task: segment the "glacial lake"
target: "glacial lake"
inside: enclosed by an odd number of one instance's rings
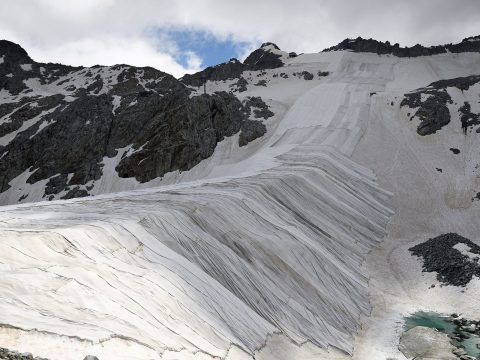
[[[405,331],[417,326],[421,326],[436,329],[445,333],[451,336],[455,336],[456,325],[452,322],[447,320],[451,319],[450,316],[440,314],[433,312],[425,312],[421,311],[410,315],[411,316],[405,318],[405,323],[404,327]],[[464,348],[468,355],[480,359],[480,350],[477,346],[480,342],[480,337],[473,334],[467,334],[471,337],[468,339],[463,339],[460,343]]]

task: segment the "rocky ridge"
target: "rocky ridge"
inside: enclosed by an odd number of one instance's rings
[[[263,122],[274,115],[262,98],[246,98],[241,94],[249,88],[269,86],[265,70],[282,68],[296,54],[283,51],[274,43],[265,43],[242,62],[234,59],[177,80],[173,76],[149,67],[139,68],[126,65],[82,67],[37,63],[17,44],[2,39],[0,43],[0,194],[5,193],[18,178],[29,184],[45,188],[41,199],[50,200],[88,196],[98,180],[105,176],[105,166],[115,160],[114,171],[119,177],[143,183],[162,177],[169,172],[189,170],[212,155],[218,143],[226,137],[238,134],[238,145],[243,146],[265,134],[268,129]],[[479,82],[479,75],[439,81],[405,95],[400,106],[415,109],[414,117],[421,119],[417,132],[421,135],[433,134],[450,122],[452,100],[447,89],[455,87],[463,91]],[[444,52],[479,51],[480,37],[470,37],[455,45],[403,48],[369,39],[347,40],[325,51],[346,50],[387,53],[402,57]],[[463,131],[480,131],[479,115],[469,101],[458,105]],[[329,71],[320,71],[315,74],[302,70],[287,74],[281,69],[273,77],[285,79],[292,77],[308,81],[328,76]],[[204,94],[201,88],[208,81],[218,83],[228,81],[229,85],[223,91]],[[19,191],[16,201],[28,200],[29,193]]]
[[[204,70],[191,75],[186,75],[180,79],[185,84],[191,86],[202,86],[207,80],[214,81],[221,81],[239,78],[244,71],[252,71],[279,68],[283,66],[284,64],[283,60],[288,58],[295,57],[296,53],[288,53],[281,51],[277,45],[269,42],[262,44],[260,48],[254,51],[247,57],[243,63],[237,59],[233,58],[229,61],[212,67],[208,67]]]
[[[44,358],[38,357],[34,357],[32,354],[28,353],[20,353],[16,351],[9,350],[4,348],[0,348],[0,359],[3,360],[49,360]]]
[[[435,133],[451,121],[451,114],[448,105],[453,103],[452,98],[448,91],[448,88],[455,88],[463,92],[468,90],[473,86],[480,83],[480,75],[472,75],[472,76],[449,79],[435,82],[425,87],[406,94],[400,105],[402,107],[408,107],[415,110],[415,113],[409,118],[418,117],[420,121],[417,129],[417,133],[423,136]],[[480,131],[480,126],[479,113],[471,113],[471,104],[466,100],[458,109],[461,114],[461,126],[465,134],[469,131],[475,129],[478,134]]]
[[[0,177],[0,193],[9,189],[11,180],[26,173],[27,183],[34,184],[43,181],[45,185],[44,199],[86,197],[95,181],[101,178],[106,159],[122,156],[115,170],[121,178],[134,178],[140,182],[145,182],[176,170],[185,171],[212,155],[217,143],[226,137],[242,132],[240,143],[244,145],[264,134],[267,129],[255,117],[249,119],[252,108],[260,105],[259,111],[265,111],[265,104],[261,99],[254,104],[245,105],[230,93],[222,92],[193,96],[190,89],[171,75],[149,67],[139,68],[126,65],[82,67],[37,63],[17,44],[2,39],[0,43]]]
[[[476,52],[480,51],[480,36],[473,36],[463,39],[460,43],[454,44],[448,44],[428,47],[418,44],[411,47],[402,47],[397,43],[392,45],[389,41],[383,42],[372,39],[363,39],[362,37],[358,37],[355,39],[346,39],[336,45],[326,49],[324,51],[350,50],[356,52],[367,52],[376,53],[380,55],[385,55],[390,54],[399,57],[413,57],[435,55],[449,52],[453,53],[470,52]]]

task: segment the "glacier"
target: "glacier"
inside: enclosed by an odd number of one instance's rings
[[[231,359],[383,359],[390,355],[402,358],[394,346],[399,329],[394,326],[404,313],[421,307],[436,307],[448,312],[456,308],[476,316],[479,311],[454,289],[436,287],[434,297],[414,283],[422,270],[404,251],[408,245],[431,233],[452,229],[474,237],[478,232],[479,202],[465,202],[464,187],[473,190],[477,184],[478,138],[465,136],[456,118],[434,138],[422,138],[414,132],[417,124],[400,104],[403,94],[442,79],[480,73],[480,53],[443,54],[413,58],[342,51],[303,54],[285,61],[284,67],[263,71],[267,86],[255,86],[260,71],[246,71],[247,91],[237,96],[262,96],[276,115],[266,122],[268,134],[239,149],[236,134],[220,142],[213,156],[185,172],[174,172],[146,183],[119,178],[114,170],[120,158],[105,158],[104,176],[93,186],[94,197],[61,201],[28,203],[0,207],[0,299],[0,346],[16,348],[53,359],[78,359],[90,353],[104,359]],[[11,183],[12,189],[0,196],[3,203],[11,203],[29,185],[33,200],[40,200],[40,184],[28,184],[24,173]],[[292,75],[300,71],[329,72],[329,76],[306,81]],[[462,148],[462,163],[441,153],[447,145]],[[209,81],[205,88],[210,92],[224,90],[234,81]],[[459,104],[467,96],[473,104],[479,94],[449,90]],[[466,293],[471,299],[480,286],[476,282]],[[281,71],[289,75],[288,80],[274,75]],[[443,169],[441,178],[435,166]]]

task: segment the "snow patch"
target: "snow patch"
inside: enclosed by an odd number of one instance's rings
[[[453,248],[457,250],[461,253],[466,256],[471,260],[473,261],[477,261],[480,259],[480,255],[472,252],[470,251],[471,249],[469,246],[463,243],[458,243],[454,245]]]
[[[47,115],[55,111],[61,105],[57,105],[57,106],[51,109],[43,111],[38,115],[30,119],[23,122],[22,126],[18,129],[7,134],[2,137],[0,137],[0,146],[5,146],[9,144],[17,135],[18,134],[26,130],[37,123],[40,120],[46,115]]]
[[[56,122],[55,120],[51,119],[49,120],[45,120],[40,124],[38,130],[29,138],[31,139],[35,136],[46,127]]]
[[[121,96],[116,95],[112,95],[112,106],[113,104],[112,114],[115,114],[115,110],[120,106],[121,102]]]
[[[20,68],[24,71],[32,71],[32,64],[20,64]]]

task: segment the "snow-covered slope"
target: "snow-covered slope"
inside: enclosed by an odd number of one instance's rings
[[[450,123],[432,135],[417,135],[419,119],[412,117],[417,109],[401,105],[405,95],[439,80],[480,74],[480,53],[443,54],[426,57],[408,58],[341,51],[285,57],[283,66],[265,70],[247,70],[242,73],[243,85],[236,79],[206,82],[206,91],[231,90],[240,100],[260,96],[275,114],[264,121],[268,133],[239,148],[238,133],[219,142],[212,156],[186,172],[173,172],[145,183],[118,177],[114,170],[125,148],[114,158],[104,158],[103,177],[94,183],[91,198],[0,207],[0,265],[4,275],[0,280],[0,324],[0,346],[18,349],[53,359],[77,359],[91,353],[103,359],[344,359],[351,354],[358,359],[383,359],[402,355],[395,352],[398,329],[394,324],[408,310],[430,306],[479,312],[461,301],[441,305],[441,299],[452,299],[453,290],[437,288],[434,299],[414,279],[420,276],[419,264],[403,250],[426,235],[451,229],[472,237],[479,231],[476,221],[480,201],[471,201],[478,186],[478,136],[474,133],[464,134],[458,109],[468,98],[472,113],[478,112],[478,89],[472,86],[469,93],[445,87],[452,98]],[[11,188],[26,185],[20,176]],[[452,154],[449,147],[460,149],[461,155]],[[191,97],[204,90],[193,87]],[[369,318],[371,299],[374,317]],[[385,306],[398,300],[399,306]]]

